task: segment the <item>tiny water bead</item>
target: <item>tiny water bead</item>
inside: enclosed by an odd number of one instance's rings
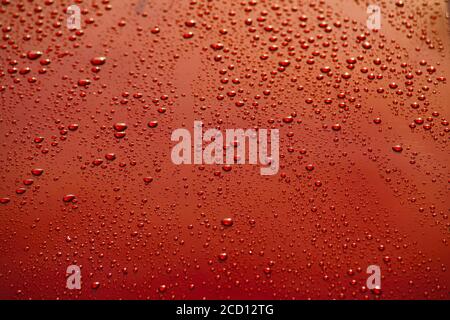
[[[76,196],[72,194],[68,194],[64,196],[63,197],[63,202],[72,202],[76,197]]]
[[[28,59],[33,60],[35,60],[41,57],[43,53],[41,51],[35,50],[31,50],[27,52],[27,55]]]
[[[183,36],[184,39],[189,39],[193,37],[194,35],[194,33],[190,31],[183,34]]]
[[[32,175],[37,176],[41,176],[43,174],[44,170],[40,168],[36,168],[31,170]]]
[[[96,159],[92,161],[92,164],[95,166],[99,166],[103,163],[103,159]]]
[[[149,121],[148,123],[148,127],[152,128],[156,128],[158,125],[158,121],[154,120],[153,121]]]
[[[86,87],[90,85],[91,83],[92,82],[88,79],[79,79],[78,82],[78,86],[82,87]]]
[[[392,150],[398,153],[402,152],[403,151],[403,147],[400,145],[394,145],[393,147],[392,145]]]
[[[34,140],[35,143],[40,143],[44,141],[44,137],[40,136],[39,137],[35,137]]]
[[[115,130],[120,132],[125,131],[128,127],[126,123],[120,122],[118,122],[114,124],[113,127]]]
[[[333,130],[336,131],[340,131],[341,129],[341,125],[339,124],[333,124],[332,127]]]
[[[288,124],[293,122],[293,120],[294,120],[292,116],[288,116],[283,118],[283,122]]]
[[[220,253],[218,257],[219,260],[221,261],[225,261],[229,258],[228,257],[227,253],[223,252],[224,253]]]
[[[106,63],[106,57],[98,56],[100,57],[95,57],[90,60],[92,61],[90,61],[93,66],[100,66]]]
[[[125,137],[126,136],[126,132],[120,131],[122,132],[115,132],[114,135],[116,138],[121,139]]]
[[[167,286],[163,284],[164,285],[160,285],[158,288],[158,290],[161,294],[162,293],[166,292],[167,288]]]
[[[419,117],[419,118],[414,119],[414,121],[415,123],[420,125],[424,123],[424,119]]]
[[[110,161],[112,161],[116,159],[116,157],[115,153],[107,153],[105,156],[106,159]]]
[[[0,204],[6,204],[10,202],[10,198],[6,197],[0,197]]]
[[[143,179],[145,184],[149,184],[153,181],[153,177],[144,177]]]
[[[232,166],[230,165],[226,165],[222,166],[223,171],[228,172],[230,172],[232,170]]]
[[[30,178],[26,178],[28,179],[24,179],[23,182],[24,185],[29,186],[33,184],[34,182],[34,180]]]
[[[232,218],[223,218],[221,222],[223,226],[230,227],[234,224],[234,222]]]
[[[192,27],[196,26],[196,21],[192,19],[188,20],[185,22],[185,24],[187,27]]]
[[[101,282],[95,281],[91,283],[91,289],[92,289],[96,290],[100,288],[100,283]]]
[[[72,124],[69,124],[68,129],[71,131],[75,131],[79,128],[79,124],[74,123],[70,123]]]

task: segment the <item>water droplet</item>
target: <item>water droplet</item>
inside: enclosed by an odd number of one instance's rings
[[[6,204],[10,202],[10,198],[6,197],[1,197],[0,200],[0,204]]]
[[[156,128],[158,125],[158,121],[151,121],[149,122],[148,123],[148,127],[152,128]]]
[[[44,141],[44,137],[40,136],[39,137],[35,137],[34,140],[35,143],[40,143]]]
[[[221,222],[222,224],[223,225],[227,227],[229,227],[233,225],[234,223],[232,218],[223,218]]]
[[[227,253],[223,252],[224,253],[220,253],[218,257],[220,261],[224,261],[228,259],[228,257]]]
[[[35,60],[42,56],[43,53],[41,51],[35,50],[30,50],[32,51],[28,51],[27,55],[28,59],[33,60]]]
[[[39,176],[43,174],[44,170],[40,168],[34,168],[36,169],[32,169],[31,172],[34,176]]]
[[[68,128],[70,131],[76,131],[78,129],[79,125],[74,123],[73,123],[69,125]]]
[[[105,156],[106,159],[112,161],[116,159],[116,155],[113,153],[107,153]]]
[[[91,64],[95,66],[99,66],[105,64],[106,60],[106,57],[103,57],[99,56],[101,57],[96,57],[92,58],[90,62],[91,62]]]
[[[339,124],[333,124],[332,127],[333,130],[336,131],[340,131],[341,129],[341,125]]]
[[[68,194],[63,197],[63,202],[72,202],[76,197],[76,196],[72,194]]]
[[[122,132],[120,131],[125,131],[128,127],[125,123],[121,122],[120,122],[113,124],[113,128],[117,131]]]

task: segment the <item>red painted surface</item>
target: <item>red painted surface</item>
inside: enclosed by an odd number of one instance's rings
[[[391,1],[382,7],[382,29],[378,32],[367,31],[365,3],[346,1],[279,1],[248,0],[136,1],[3,1],[0,7],[0,299],[14,299],[449,299],[449,117],[450,37],[445,5],[427,1]],[[276,176],[261,176],[257,165],[233,165],[228,172],[220,165],[174,165],[170,158],[172,130],[192,127],[194,120],[202,120],[207,128],[275,128],[280,130],[280,170]],[[82,31],[68,31],[64,9],[76,3],[82,10]],[[366,290],[367,266],[380,265],[382,274],[381,292]],[[79,264],[82,274],[82,290],[66,289],[66,267]]]

